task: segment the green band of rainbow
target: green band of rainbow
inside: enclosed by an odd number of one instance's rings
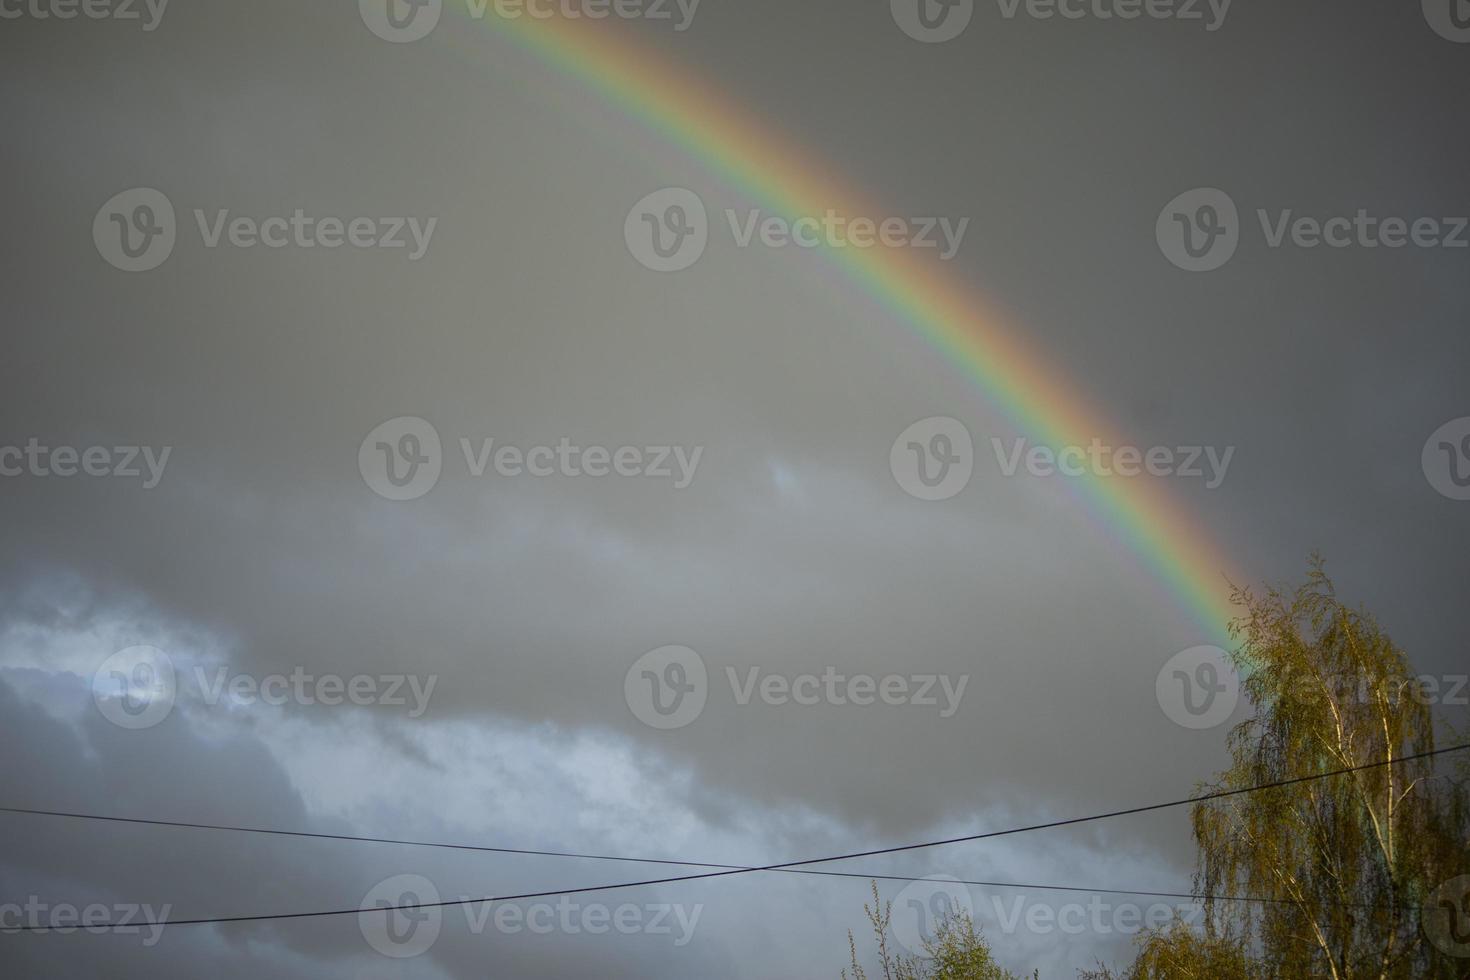
[[[497,17],[492,6],[484,19],[562,73],[581,80],[610,102],[693,156],[750,200],[792,219],[833,209],[847,215],[875,216],[882,213],[767,125],[754,118],[696,74],[633,42],[607,21]],[[961,373],[974,382],[1013,424],[1037,443],[1054,446],[1087,444],[1095,437],[1113,445],[1125,444],[1077,394],[1078,387],[1029,349],[1020,331],[1005,326],[976,292],[955,282],[909,248],[828,249],[826,254],[862,288],[941,352]],[[1201,529],[1188,521],[1156,477],[1078,477],[1088,507],[1138,556],[1205,632],[1203,640],[1224,644],[1230,616],[1230,562]]]

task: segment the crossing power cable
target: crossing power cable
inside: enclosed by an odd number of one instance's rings
[[[196,925],[345,916],[380,912],[409,911],[582,894],[724,877],[757,872],[780,872],[807,866],[1003,837],[1100,821],[1234,797],[1443,755],[1470,749],[1468,743],[1323,772],[1227,790],[1220,790],[1198,796],[964,836],[765,865],[722,867],[701,873],[527,893],[386,906],[287,913],[271,913],[172,920],[165,925]],[[280,835],[409,844],[413,842],[317,834],[295,831],[261,831]],[[50,931],[48,926],[22,926],[2,929],[10,933]],[[84,816],[0,807],[0,812],[31,812],[59,816]],[[160,823],[126,818],[102,818],[119,822]],[[469,845],[447,845],[455,849],[489,850]],[[248,831],[244,828],[210,827],[195,825],[201,829],[232,829]],[[101,928],[114,928],[114,924],[101,924]],[[655,859],[635,859],[652,864]],[[853,874],[859,877],[879,877]]]
[[[746,871],[767,870],[771,872],[813,876],[904,882],[923,880],[926,876],[833,871],[799,867],[761,869],[757,866],[701,861],[482,845],[397,838],[374,837],[231,825],[117,816],[0,806],[0,813],[5,813],[162,827],[416,847],[514,855]],[[1225,901],[1230,902],[1291,903],[1285,899],[1245,896],[1200,895],[1193,893],[1064,885],[956,879],[947,877],[939,879],[955,884],[981,887],[1123,895],[1141,897]],[[1346,903],[1371,908],[1371,903]]]

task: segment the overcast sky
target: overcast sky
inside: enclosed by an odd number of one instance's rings
[[[724,214],[762,207],[652,129],[470,16],[453,0],[426,38],[394,44],[384,1],[133,4],[103,19],[42,17],[52,0],[0,1],[5,175],[0,382],[0,806],[751,865],[859,851],[1182,797],[1223,765],[1232,712],[1209,722],[1169,701],[1171,658],[1217,640],[1077,493],[1087,478],[1004,471],[993,446],[1038,437],[997,413],[984,391],[814,249],[740,246]],[[921,256],[1004,312],[1045,359],[1055,383],[1102,408],[1097,427],[1140,449],[1198,450],[1206,475],[1144,475],[1216,546],[1204,575],[1291,584],[1320,549],[1345,596],[1375,611],[1421,671],[1446,681],[1446,715],[1464,711],[1463,583],[1469,579],[1470,414],[1464,100],[1470,44],[1441,4],[1203,2],[1174,17],[1037,16],[1023,1],[961,3],[962,33],[937,42],[902,0],[708,0],[604,27],[703,78],[880,207],[870,218],[942,219],[959,241]],[[0,962],[15,976],[748,977],[835,975],[862,920],[867,880],[757,874],[515,903],[525,918],[380,914],[110,933],[0,935]],[[682,869],[103,823],[0,814],[0,927],[65,906],[168,906],[171,919],[351,909],[424,880],[445,900],[667,877]],[[1079,886],[1078,892],[960,887],[1005,965],[1054,977],[1128,954],[1132,901],[1087,888],[1189,891],[1193,852],[1184,809],[1129,820],[831,865],[846,872]],[[704,254],[667,273],[636,237],[646,214],[671,236],[668,187],[687,190],[706,210]],[[906,468],[909,426],[939,417],[914,438],[933,478],[954,423],[971,439],[969,480],[939,501]],[[1192,258],[1167,236],[1178,212],[1200,244],[1215,213],[1235,250]],[[941,886],[879,883],[910,931]],[[1328,246],[1291,222],[1355,217]]]

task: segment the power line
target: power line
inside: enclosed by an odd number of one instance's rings
[[[719,868],[702,873],[539,892],[362,909],[358,908],[292,913],[276,913],[175,920],[166,925],[194,925],[343,916],[374,912],[408,911],[581,894],[723,877],[756,872],[780,872],[812,865],[990,839],[1105,820],[1216,800],[1409,762],[1470,749],[1469,743],[1318,773],[1160,803],[946,839],[759,866],[696,865],[692,862],[664,862],[651,859],[628,859],[640,862],[678,864]],[[410,844],[415,842],[308,833],[297,831],[259,831],[278,835]],[[17,808],[0,808],[0,811],[89,818],[83,815],[46,811],[28,811]],[[468,850],[512,851],[465,845],[426,845]],[[47,931],[50,927],[26,926],[3,930],[9,932]],[[106,817],[108,821],[161,824],[165,822]],[[233,828],[196,824],[199,829],[224,829],[252,832],[251,828]],[[831,872],[830,876],[888,877]],[[1069,890],[1065,886],[1031,886]],[[1156,893],[1119,892],[1139,895]],[[552,852],[538,852],[550,857]]]
[[[131,818],[0,806],[0,812],[168,827],[398,845],[518,855],[608,861],[747,871],[755,870],[752,866],[710,862],[460,844],[401,839],[380,838],[137,818]],[[1197,896],[1191,893],[1097,888],[1078,886],[968,880],[944,878],[952,883],[982,887],[1062,891],[1164,898],[1199,899],[1207,897],[1217,900],[1245,902],[1256,901],[1270,903],[1287,901],[1279,899],[1226,896]],[[922,880],[922,876],[909,876],[830,871],[802,868],[780,868],[773,871],[801,875],[906,882]]]
[[[6,813],[177,828],[407,846],[502,854],[748,871],[762,870],[755,866],[713,862],[535,849],[376,837],[114,816],[14,807],[0,807],[0,812]],[[1236,902],[1286,903],[1290,900],[1247,896],[1197,895],[1193,893],[1088,887],[1081,886],[952,879],[942,879],[957,884],[981,887],[1041,890]],[[924,876],[830,871],[798,867],[765,869],[775,872],[801,875],[906,882],[922,880]],[[1370,907],[1369,903],[1348,903]]]

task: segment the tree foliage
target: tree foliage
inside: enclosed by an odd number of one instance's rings
[[[1248,956],[1241,944],[1216,936],[1204,936],[1181,922],[1169,927],[1143,934],[1137,959],[1122,976],[1126,980],[1263,980],[1264,976],[1259,964]],[[1086,980],[1116,980],[1115,974],[1103,965],[1095,972],[1084,972],[1081,976]]]
[[[888,941],[892,902],[881,902],[875,881],[872,885],[873,905],[864,904],[864,911],[873,929],[878,953],[878,964],[883,980],[1020,980],[996,963],[986,942],[969,915],[961,911],[950,912],[936,923],[933,937],[925,941],[924,955],[906,957],[891,950]],[[850,930],[848,934],[850,968],[842,971],[843,980],[867,980],[868,975],[860,964],[855,940]]]
[[[1250,895],[1270,902],[1204,902],[1209,935],[1252,946],[1268,975],[1391,978],[1459,974],[1420,934],[1420,909],[1436,886],[1466,871],[1467,813],[1463,785],[1435,774],[1434,759],[1418,759],[1200,804],[1193,811],[1193,828],[1199,851],[1195,888],[1203,895]],[[1426,695],[1403,653],[1369,614],[1341,603],[1319,560],[1314,560],[1307,582],[1294,592],[1238,593],[1244,614],[1234,627],[1241,644],[1234,656],[1255,715],[1230,732],[1231,765],[1210,789],[1235,789],[1424,753],[1435,748],[1434,722]]]
[[[1141,936],[1138,958],[1124,975],[1131,980],[1196,977],[1321,977],[1339,980],[1464,977],[1470,962],[1450,957],[1425,939],[1423,928],[1426,904],[1440,885],[1470,871],[1470,816],[1464,771],[1437,774],[1434,759],[1405,760],[1436,747],[1430,694],[1412,672],[1408,660],[1371,615],[1343,604],[1317,558],[1304,584],[1293,591],[1236,592],[1243,614],[1231,627],[1240,644],[1233,656],[1254,715],[1229,733],[1231,764],[1202,794],[1271,783],[1393,759],[1397,764],[1196,804],[1191,817],[1198,850],[1195,891],[1205,897],[1204,928],[1196,931],[1180,925]],[[1266,901],[1227,901],[1240,895]]]
[[[1369,613],[1343,604],[1317,558],[1304,584],[1294,590],[1236,591],[1242,614],[1230,627],[1239,644],[1232,655],[1253,715],[1229,733],[1230,765],[1199,794],[1287,782],[1274,788],[1200,802],[1190,814],[1198,851],[1194,886],[1205,907],[1201,927],[1176,923],[1141,935],[1135,961],[1119,975],[1105,966],[1081,976],[1095,980],[1269,980],[1304,977],[1334,980],[1462,979],[1470,975],[1470,958],[1454,958],[1425,936],[1430,916],[1450,917],[1458,939],[1470,914],[1470,895],[1445,897],[1437,888],[1470,873],[1470,765],[1451,767],[1414,756],[1435,750],[1437,721],[1431,709],[1432,695],[1415,676],[1405,655]],[[892,957],[885,941],[889,908],[866,907],[878,941],[884,980],[953,977],[1007,978],[968,918],[945,922],[926,958]],[[1396,763],[1321,779],[1291,780],[1385,761]],[[866,980],[849,933],[853,980]]]

